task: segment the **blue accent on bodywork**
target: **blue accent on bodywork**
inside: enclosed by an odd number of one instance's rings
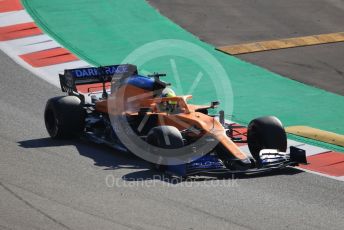
[[[187,170],[204,169],[219,169],[224,168],[224,166],[220,159],[217,156],[213,155],[206,155],[188,164],[187,165]]]
[[[154,85],[154,81],[155,82],[153,78],[148,77],[140,75],[135,75],[126,79],[125,84],[129,84],[137,87],[140,88],[148,90],[153,90]]]
[[[189,173],[197,171],[201,172],[203,171],[204,172],[208,170],[219,169],[224,169],[226,168],[220,159],[215,155],[210,155],[208,154],[190,163],[179,165],[168,165],[166,171],[173,174],[174,175],[181,176],[185,176]]]
[[[180,165],[168,165],[166,171],[174,175],[181,176],[186,176],[187,173],[186,169],[186,165],[184,164]]]

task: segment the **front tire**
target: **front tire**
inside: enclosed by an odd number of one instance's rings
[[[44,114],[45,124],[47,130],[50,136],[54,139],[68,139],[79,136],[84,129],[85,125],[85,119],[86,113],[83,107],[79,98],[75,96],[64,96],[60,97],[55,97],[48,100],[46,105]]]
[[[287,136],[284,128],[280,120],[272,115],[267,117],[263,117],[255,119],[251,121],[248,127],[248,131],[247,136],[249,149],[252,155],[256,160],[260,160],[259,152],[263,149],[276,149],[281,152],[285,152],[287,148]]]
[[[147,142],[152,145],[162,148],[167,149],[175,149],[183,147],[183,140],[182,136],[180,132],[176,127],[170,126],[158,126],[153,128],[149,131],[149,132],[147,136]]]
[[[170,126],[159,126],[152,128],[149,132],[147,136],[147,142],[151,145],[161,148],[168,149],[176,149],[180,148],[184,146],[184,144],[182,136],[180,132],[176,127]],[[159,171],[164,171],[167,167],[158,163],[153,163],[153,168]]]

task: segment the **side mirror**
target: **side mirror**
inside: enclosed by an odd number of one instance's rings
[[[150,75],[147,76],[150,77],[158,79],[161,77],[163,77],[168,76],[164,73],[154,73]]]
[[[215,101],[211,102],[210,108],[211,107],[212,108],[216,108],[219,104],[220,106],[220,102],[218,101]]]

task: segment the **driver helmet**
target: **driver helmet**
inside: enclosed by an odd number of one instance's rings
[[[165,98],[165,97],[169,98],[170,97],[176,97],[176,93],[170,88],[166,88],[162,91],[161,96],[161,97]],[[175,101],[169,101],[168,103],[172,105],[174,105],[178,103]]]

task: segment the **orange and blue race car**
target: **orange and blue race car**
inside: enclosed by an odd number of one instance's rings
[[[239,138],[237,134],[243,127],[226,120],[224,111],[220,111],[215,114],[210,112],[218,106],[220,102],[214,101],[207,106],[190,104],[191,95],[176,96],[169,84],[161,80],[164,74],[154,74],[146,76],[138,74],[137,67],[129,64],[107,66],[65,70],[64,74],[60,75],[61,90],[68,95],[51,98],[47,102],[44,115],[46,128],[50,136],[55,139],[63,139],[81,137],[86,138],[93,142],[108,145],[117,150],[131,152],[152,163],[155,168],[178,176],[250,174],[265,172],[306,163],[306,154],[304,150],[292,146],[287,151],[287,136],[282,124],[277,118],[272,116],[257,118],[250,122],[246,132]],[[245,152],[237,146],[244,144],[248,145],[250,153]]]

